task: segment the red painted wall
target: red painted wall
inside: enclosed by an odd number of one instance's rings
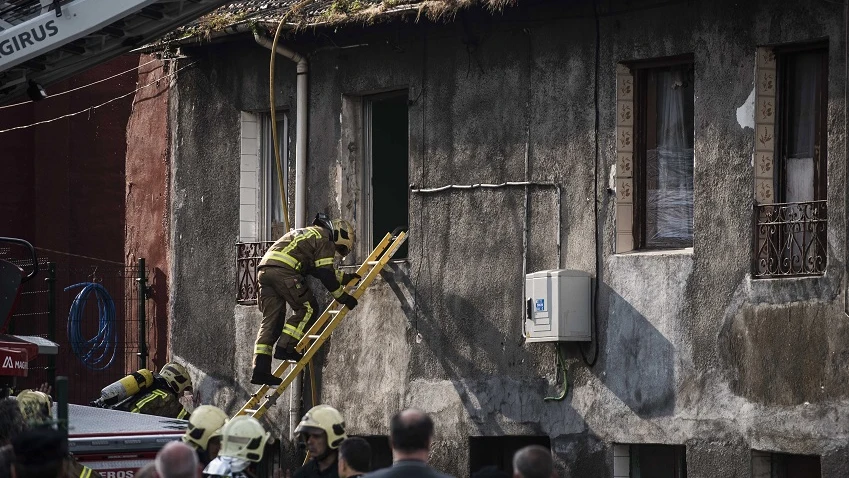
[[[151,87],[139,91],[135,94],[133,111],[127,126],[126,192],[126,258],[128,262],[144,257],[153,274],[151,283],[156,320],[149,329],[147,340],[149,347],[149,364],[160,368],[167,362],[168,338],[167,314],[168,308],[168,288],[167,273],[169,266],[167,250],[169,231],[169,175],[170,169],[168,115],[169,78],[156,82],[168,73],[166,62],[156,61],[139,68],[139,83],[143,85],[154,83]],[[154,57],[144,54],[140,60],[140,64],[147,64]]]
[[[46,120],[50,122],[0,135],[0,234],[27,239],[38,248],[39,255],[57,264],[57,287],[62,288],[75,282],[95,280],[106,286],[116,305],[119,337],[124,337],[124,321],[127,316],[125,297],[126,282],[124,266],[126,130],[138,78],[134,68],[138,66],[138,55],[125,55],[61,82],[46,87],[49,97],[41,102],[0,109],[0,130]],[[71,352],[66,329],[69,306],[78,291],[59,292],[57,296],[56,340],[61,344],[55,374],[70,376],[73,403],[86,403],[92,393],[124,373],[129,360],[120,352],[109,369],[95,373],[85,368]],[[11,326],[15,334],[43,334],[47,332],[44,273],[26,285],[29,295],[23,297]],[[46,378],[46,372],[38,369],[47,363],[40,357],[31,363],[30,380],[20,383],[26,387]],[[83,330],[85,337],[93,336],[97,327],[97,310],[90,304]],[[66,94],[58,94],[128,70],[132,70],[113,79]],[[50,120],[79,111],[85,112],[69,118]],[[93,107],[114,99],[98,109]],[[29,100],[22,98],[11,103]]]

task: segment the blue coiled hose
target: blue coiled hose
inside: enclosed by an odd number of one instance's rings
[[[87,282],[75,284],[63,289],[66,291],[80,287],[83,287],[75,298],[70,308],[67,325],[67,331],[73,352],[88,369],[95,370],[103,370],[111,366],[114,361],[117,347],[116,322],[116,311],[114,302],[104,287],[100,284]],[[98,332],[94,337],[87,339],[82,338],[81,323],[88,296],[93,290],[97,298],[99,315]]]

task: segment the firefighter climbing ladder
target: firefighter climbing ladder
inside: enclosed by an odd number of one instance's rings
[[[270,407],[274,405],[282,393],[306,366],[350,310],[345,306],[334,300],[324,311],[295,347],[297,351],[304,354],[300,361],[290,368],[293,362],[283,362],[274,370],[273,375],[282,378],[282,383],[269,393],[272,387],[264,384],[235,415],[248,415],[258,419],[264,415]],[[381,271],[406,239],[406,232],[401,232],[397,234],[391,233],[387,234],[358,269],[356,273],[362,277],[356,285],[354,290],[349,292],[354,298],[359,299],[375,278]]]

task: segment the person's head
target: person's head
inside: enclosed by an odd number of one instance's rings
[[[347,478],[367,473],[371,468],[371,448],[368,442],[362,438],[358,437],[351,437],[344,440],[339,447],[338,468],[338,473],[341,478]]]
[[[513,460],[514,478],[551,478],[554,472],[553,461],[550,451],[544,447],[537,445],[531,445],[518,450],[514,455]]]
[[[192,447],[180,441],[175,441],[167,443],[157,454],[155,461],[155,469],[160,478],[197,478],[199,464],[196,452]]]
[[[240,415],[229,421],[221,430],[222,434],[221,447],[219,452],[220,456],[255,462],[261,461],[265,446],[270,436],[269,432],[265,431],[260,422],[255,418],[244,415]]]
[[[0,399],[0,446],[6,445],[26,428],[25,421],[18,404],[14,398],[7,398]]]
[[[200,450],[207,451],[210,440],[219,429],[224,426],[227,420],[227,416],[224,411],[217,407],[209,405],[203,405],[196,408],[192,413],[190,417],[186,433],[182,436],[182,441]]]
[[[50,396],[43,392],[26,389],[20,392],[17,396],[17,402],[24,419],[27,424],[36,426],[50,423],[52,419],[52,400]]]
[[[321,460],[335,452],[346,438],[345,423],[341,413],[331,406],[322,404],[314,407],[306,413],[294,432],[306,446],[311,456]]]
[[[414,454],[429,453],[434,430],[434,426],[433,422],[429,416],[421,410],[413,409],[406,409],[395,414],[392,418],[390,424],[390,443],[391,447],[396,454]]]
[[[188,372],[184,366],[175,362],[168,362],[161,370],[159,374],[168,384],[173,391],[179,395],[183,395],[186,390],[192,390],[192,385],[191,378]]]
[[[62,433],[48,426],[38,426],[27,430],[21,433],[12,440],[12,444],[15,457],[15,462],[12,467],[12,478],[59,478],[65,475],[65,459],[68,454],[67,441]]]
[[[134,478],[156,478],[155,462],[151,461],[142,467],[134,474]]]

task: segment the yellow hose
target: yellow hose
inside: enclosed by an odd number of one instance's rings
[[[301,9],[315,0],[304,0],[291,8],[286,13],[278,24],[272,44],[271,49],[269,84],[269,95],[273,146],[281,198],[284,220],[284,226],[286,231],[290,231],[290,226],[287,200],[288,196],[284,182],[278,143],[277,123],[275,103],[274,79],[276,52],[276,48],[283,26],[288,18],[295,12]]]

